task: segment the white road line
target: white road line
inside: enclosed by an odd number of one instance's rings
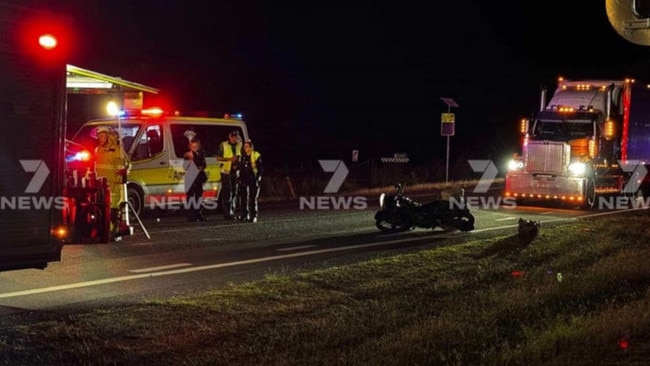
[[[299,246],[284,248],[277,249],[277,251],[288,251],[299,250],[313,247],[317,247],[317,245],[302,245],[304,246]]]
[[[591,214],[587,214],[579,217],[584,218],[606,216],[616,214],[623,212],[639,211],[643,210],[647,210],[647,208],[639,207],[641,208],[632,208],[624,210],[617,210],[605,212],[600,212]]]
[[[427,237],[420,237],[418,238],[408,238],[388,241],[380,243],[373,243],[342,247],[324,249],[259,258],[238,261],[171,270],[160,272],[147,273],[116,277],[84,282],[20,291],[5,293],[0,293],[0,299],[58,291],[126,281],[154,277],[180,274],[198,271],[230,267],[251,264],[267,262],[281,259],[302,257],[312,255],[336,252],[373,247],[377,247],[412,241],[427,239]],[[553,222],[572,221],[597,216],[621,213],[626,211],[612,212],[588,215],[580,217],[562,218],[542,221],[542,224]],[[492,228],[478,229],[468,233],[492,231],[518,226],[516,224]],[[446,235],[435,236],[436,239],[447,237]],[[626,210],[629,211],[636,211],[637,209]]]
[[[500,221],[515,220],[519,218],[517,217],[505,217],[503,218],[494,220],[496,221]]]
[[[161,266],[153,267],[138,269],[131,270],[128,272],[138,273],[153,272],[157,271],[170,269],[175,268],[191,266],[193,264],[189,263],[176,263],[178,264],[173,264]]]
[[[184,268],[165,271],[130,275],[69,284],[5,293],[0,293],[0,299],[46,293],[100,285],[154,277],[173,275],[200,271],[267,262],[282,259],[295,258],[314,255],[374,247],[386,246],[401,243],[426,239],[426,238],[408,238],[378,243],[373,243],[342,247],[331,248],[273,256],[223,263]]]

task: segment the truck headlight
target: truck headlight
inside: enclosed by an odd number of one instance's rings
[[[586,171],[586,164],[581,162],[575,162],[570,164],[568,168],[570,173],[575,176],[583,176]]]
[[[522,169],[524,164],[523,165],[523,161],[519,160],[513,160],[510,160],[508,164],[508,169],[511,171],[517,171]]]

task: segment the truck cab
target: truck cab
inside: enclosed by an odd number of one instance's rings
[[[595,80],[571,81],[560,79],[558,86],[550,101],[546,104],[546,91],[541,92],[541,107],[532,121],[524,121],[521,126],[522,138],[521,154],[511,161],[506,177],[505,195],[516,198],[519,202],[560,201],[584,207],[594,207],[599,196],[622,193],[624,184],[631,178],[619,162],[628,159],[627,150],[631,123],[630,119],[631,101],[636,94],[632,93],[633,80]]]

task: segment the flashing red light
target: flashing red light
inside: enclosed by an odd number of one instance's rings
[[[85,162],[90,161],[92,157],[92,154],[88,151],[84,151],[86,150],[79,152],[76,155],[77,160]]]
[[[153,116],[160,116],[165,113],[164,112],[161,108],[157,107],[152,107],[150,108],[144,109],[140,112],[144,115]]]
[[[67,163],[68,162],[88,162],[92,160],[92,155],[89,151],[85,150],[83,150],[78,152],[73,155],[66,158]]]
[[[71,21],[65,17],[47,13],[39,13],[35,15],[27,17],[21,22],[16,34],[18,43],[24,53],[29,55],[46,65],[59,65],[71,57],[75,35],[71,27]]]
[[[54,35],[50,34],[44,34],[39,37],[39,45],[43,48],[47,50],[50,50],[55,49],[58,43],[57,39]]]
[[[629,345],[628,340],[624,338],[620,338],[622,339],[619,339],[618,344],[621,349],[627,349]]]

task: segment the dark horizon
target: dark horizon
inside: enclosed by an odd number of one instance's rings
[[[448,109],[441,97],[453,98],[460,107],[450,110],[456,114],[456,135],[451,138],[451,159],[498,159],[518,151],[518,120],[531,115],[538,107],[539,90],[543,85],[553,90],[558,75],[571,79],[632,77],[649,80],[648,49],[626,42],[611,27],[605,14],[605,2],[581,1],[567,10],[559,0],[529,6],[513,0],[489,4],[476,0],[465,0],[428,5],[417,2],[343,2],[321,1],[307,3],[282,1],[271,4],[253,0],[234,2],[117,1],[68,1],[56,9],[71,17],[75,28],[81,30],[71,64],[162,89],[159,96],[145,96],[145,105],[157,105],[182,112],[207,111],[216,114],[242,112],[254,140],[269,162],[280,166],[295,162],[348,157],[357,149],[361,160],[406,152],[415,163],[445,160],[446,138],[440,135],[440,115]]]

